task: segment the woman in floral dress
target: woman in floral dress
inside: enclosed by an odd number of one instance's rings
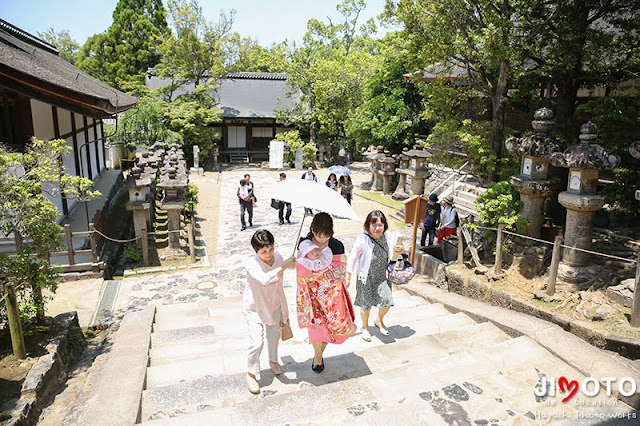
[[[306,238],[310,240],[321,250],[327,247],[331,249],[333,257],[329,266],[321,271],[312,271],[300,264],[296,265],[297,277],[297,305],[298,321],[301,328],[308,328],[309,342],[314,346],[314,358],[312,364],[312,370],[317,373],[323,372],[324,366],[323,353],[328,343],[341,344],[356,332],[355,320],[352,304],[345,286],[345,273],[346,263],[344,257],[344,247],[342,243],[333,237],[333,219],[326,213],[317,213],[313,219],[309,233]]]

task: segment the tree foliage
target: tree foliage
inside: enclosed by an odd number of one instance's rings
[[[24,241],[16,256],[0,253],[0,281],[14,284],[20,290],[25,306],[30,306],[29,310],[41,318],[44,312],[44,302],[41,298],[41,289],[46,288],[55,292],[56,285],[55,276],[57,269],[48,263],[48,253],[56,250],[61,241],[60,236],[62,229],[57,223],[58,210],[47,196],[55,197],[64,196],[68,199],[87,201],[101,194],[91,190],[93,183],[88,179],[66,174],[61,159],[69,150],[64,140],[41,141],[34,138],[24,153],[12,153],[0,144],[0,232],[5,235],[20,235]]]
[[[38,38],[39,37],[57,47],[60,53],[60,57],[72,64],[75,64],[80,47],[80,46],[71,36],[68,30],[63,30],[56,32],[53,27],[51,27],[44,32],[38,32]]]
[[[311,143],[315,143],[318,137],[331,140],[345,137],[346,133],[345,126],[347,118],[364,100],[364,83],[372,65],[371,52],[373,43],[368,36],[376,27],[371,21],[358,28],[358,18],[366,6],[363,0],[345,0],[336,7],[344,19],[340,24],[326,23],[312,18],[307,25],[307,31],[300,46],[286,41],[277,46],[273,51],[271,68],[275,71],[286,72],[289,76],[289,83],[293,91],[299,91],[302,95],[298,104],[293,111],[280,111],[277,118],[280,122],[308,127]]]
[[[119,0],[113,13],[113,24],[103,33],[97,34],[89,38],[80,51],[78,58],[77,66],[96,78],[114,87],[124,90],[131,81],[143,83],[148,69],[154,67],[160,61],[154,45],[158,37],[162,37],[169,32],[165,17],[166,13],[161,0]]]
[[[295,164],[295,157],[298,147],[303,149],[303,166],[312,165],[316,157],[317,149],[314,145],[309,143],[307,144],[302,140],[298,130],[293,131],[290,131],[279,133],[275,136],[274,140],[287,142],[289,146],[289,154],[287,161],[292,168]]]
[[[412,145],[416,133],[425,134],[430,130],[429,122],[423,118],[423,98],[418,81],[406,80],[403,75],[412,71],[410,57],[406,49],[407,41],[398,31],[388,34],[381,42],[377,52],[374,70],[366,81],[364,93],[364,102],[359,105],[348,119],[346,126],[347,137],[354,139],[359,149],[371,145],[381,145],[395,152],[400,152],[402,147]]]

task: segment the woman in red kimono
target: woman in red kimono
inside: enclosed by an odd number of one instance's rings
[[[353,309],[350,298],[345,286],[346,268],[345,252],[343,244],[333,237],[333,221],[330,215],[326,213],[317,213],[313,219],[307,239],[311,240],[320,250],[329,247],[333,254],[333,259],[328,267],[320,271],[311,271],[299,263],[296,268],[297,274],[297,306],[298,320],[300,328],[308,328],[309,340],[314,349],[314,358],[312,364],[312,370],[317,373],[322,372],[324,368],[323,353],[328,343],[341,344],[356,332]]]

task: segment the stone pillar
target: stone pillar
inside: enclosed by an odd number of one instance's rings
[[[602,146],[595,144],[597,137],[597,127],[590,121],[581,127],[580,143],[571,146],[563,153],[553,153],[550,159],[553,165],[570,168],[567,190],[560,193],[558,197],[559,203],[567,208],[567,214],[565,232],[565,246],[588,250],[591,246],[593,217],[596,210],[604,205],[605,196],[596,194],[599,169],[610,169],[616,167],[620,162],[620,157],[615,155],[609,155]],[[594,281],[598,270],[590,264],[590,255],[581,251],[565,248],[563,252],[563,259],[558,271],[558,276],[561,286],[574,291],[585,289]]]
[[[129,201],[126,206],[126,210],[133,212],[134,228],[136,237],[142,236],[142,229],[151,229],[151,214],[150,210],[151,204],[149,198],[151,182],[152,177],[142,174],[142,169],[136,165],[132,169],[124,185],[128,187],[129,195]]]
[[[521,195],[521,200],[523,204],[522,216],[528,220],[529,224],[524,231],[526,235],[540,239],[542,226],[544,222],[544,206],[545,198],[553,193],[559,185],[558,179],[548,179],[549,163],[548,157],[554,152],[558,151],[559,147],[553,139],[548,136],[548,132],[554,127],[553,112],[547,108],[540,108],[535,113],[532,123],[535,133],[521,138],[508,138],[504,145],[510,151],[522,155],[521,168],[520,174],[511,177],[511,184]]]

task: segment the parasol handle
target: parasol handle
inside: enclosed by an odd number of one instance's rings
[[[306,216],[306,210],[303,215],[303,216],[299,230],[298,235],[294,242],[294,246],[293,250],[292,257],[295,256],[296,248],[297,250],[298,243],[301,233],[302,228],[304,223],[304,220]]]

